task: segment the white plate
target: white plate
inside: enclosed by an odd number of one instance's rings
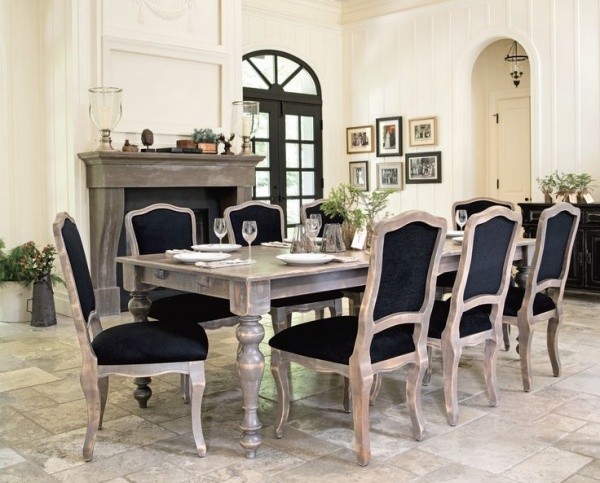
[[[173,255],[173,258],[181,262],[191,264],[202,261],[203,262],[220,261],[231,257],[231,254],[223,253],[198,252],[196,253],[181,253]]]
[[[463,236],[458,236],[460,237],[454,237],[453,236],[452,241],[457,244],[462,244],[463,240]]]
[[[446,236],[446,237],[450,238],[457,237],[461,237],[464,235],[464,231],[458,230],[448,230]]]
[[[193,245],[191,248],[194,250],[204,252],[220,252],[227,253],[235,251],[241,248],[241,245],[237,244],[222,244],[221,246],[217,243],[215,244],[207,244]]]
[[[276,258],[283,262],[290,265],[316,265],[328,263],[333,260],[334,257],[332,255],[322,254],[298,253],[278,255]]]

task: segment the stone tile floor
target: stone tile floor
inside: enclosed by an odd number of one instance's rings
[[[341,408],[343,382],[338,375],[314,373],[294,365],[292,413],[282,440],[275,439],[272,426],[276,392],[269,368],[268,339],[272,334],[268,317],[264,320],[267,335],[262,345],[267,361],[259,399],[264,441],[255,460],[247,460],[238,444],[242,394],[238,387],[235,360],[237,341],[232,327],[209,331],[210,353],[206,366],[207,385],[203,402],[203,427],[208,449],[205,459],[195,456],[188,409],[179,398],[179,375],[153,378],[153,395],[146,410],[139,409],[131,394],[133,385],[129,378],[111,377],[104,431],[99,431],[92,463],[82,462],[81,453],[86,421],[85,404],[79,382],[80,354],[71,319],[60,316],[57,327],[33,328],[26,324],[0,324],[0,481],[164,482],[345,481],[473,481],[580,482],[600,480],[600,307],[598,298],[567,296],[559,345],[564,370],[560,378],[552,378],[542,329],[535,335],[533,364],[534,386],[529,394],[522,390],[518,357],[513,346],[508,352],[500,351],[498,369],[501,394],[498,408],[488,408],[484,391],[481,346],[464,351],[459,370],[460,422],[454,429],[446,424],[439,356],[434,358],[432,384],[422,389],[427,433],[422,443],[412,440],[404,390],[405,370],[385,375],[380,395],[371,410],[372,461],[366,469],[357,466],[352,448],[352,419]],[[105,327],[125,320],[124,316],[104,318]]]

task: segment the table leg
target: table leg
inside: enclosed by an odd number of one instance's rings
[[[132,297],[128,304],[128,308],[133,317],[135,322],[148,322],[147,315],[151,306],[151,302],[146,291],[132,291],[130,294]],[[149,377],[134,378],[134,383],[137,387],[133,390],[133,395],[137,402],[140,408],[147,408],[147,403],[153,393],[149,385],[152,379]]]
[[[264,367],[264,357],[259,348],[259,344],[263,340],[265,332],[260,322],[261,316],[239,316],[240,321],[236,333],[237,338],[240,343],[240,349],[237,357],[237,361],[243,396],[244,417],[240,425],[242,432],[240,444],[245,451],[248,458],[254,458],[262,442],[261,430],[262,426],[257,415],[259,393]]]

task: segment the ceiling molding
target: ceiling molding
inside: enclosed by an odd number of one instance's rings
[[[343,4],[338,0],[287,0],[283,1],[263,0],[243,0],[243,9],[248,12],[256,12],[267,16],[276,17],[284,17],[288,20],[293,20],[299,23],[308,23],[326,27],[341,27],[342,13]]]
[[[346,24],[358,22],[373,18],[392,14],[442,3],[446,3],[453,0],[337,0],[342,7],[342,24]]]

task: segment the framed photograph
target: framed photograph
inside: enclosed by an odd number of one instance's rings
[[[376,119],[376,134],[377,138],[376,151],[378,157],[395,156],[400,156],[403,154],[402,147],[403,142],[402,137],[402,117],[390,117],[386,118],[380,118]]]
[[[441,160],[441,151],[437,152],[415,153],[407,153],[405,157],[405,181],[407,184],[418,183],[442,183]]]
[[[426,117],[428,118],[412,119],[408,120],[409,132],[409,146],[437,145],[437,138],[436,117]]]
[[[381,163],[377,164],[377,176],[378,180],[377,189],[388,189],[403,190],[402,165],[401,161],[396,163]]]
[[[373,126],[361,126],[357,127],[353,127],[347,128],[347,154],[360,153],[374,152],[373,133]]]
[[[369,184],[368,179],[369,175],[368,170],[368,161],[358,161],[349,163],[350,177],[350,185],[363,191],[369,191]]]

